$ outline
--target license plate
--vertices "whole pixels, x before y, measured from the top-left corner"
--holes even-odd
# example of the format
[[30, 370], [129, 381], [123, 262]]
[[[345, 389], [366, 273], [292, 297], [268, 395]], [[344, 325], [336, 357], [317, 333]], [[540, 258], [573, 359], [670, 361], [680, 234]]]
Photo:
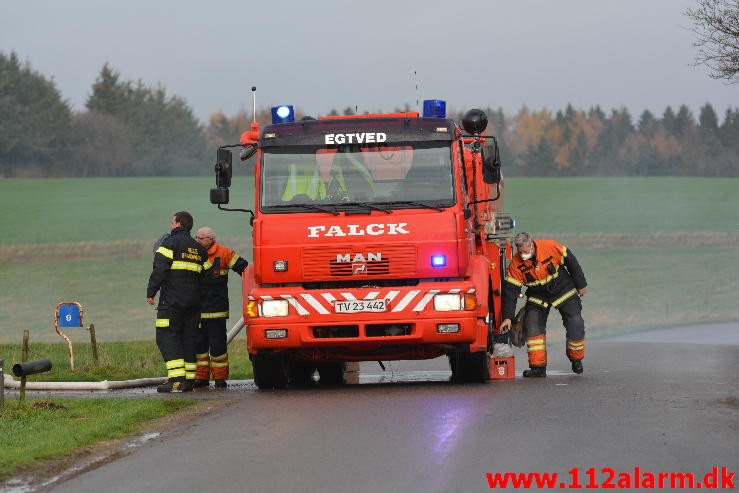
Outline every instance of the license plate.
[[348, 313], [371, 312], [383, 312], [387, 311], [387, 305], [386, 300], [382, 299], [376, 300], [354, 300], [334, 301], [334, 305], [335, 313]]

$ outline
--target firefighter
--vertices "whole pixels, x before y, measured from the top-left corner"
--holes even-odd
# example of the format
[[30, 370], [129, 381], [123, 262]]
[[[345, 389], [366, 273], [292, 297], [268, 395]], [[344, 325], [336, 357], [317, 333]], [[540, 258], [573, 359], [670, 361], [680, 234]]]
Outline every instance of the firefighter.
[[226, 388], [229, 375], [229, 365], [227, 349], [226, 321], [229, 317], [229, 302], [227, 285], [229, 269], [241, 275], [248, 265], [247, 261], [230, 248], [217, 243], [215, 232], [209, 227], [201, 227], [196, 234], [196, 239], [207, 251], [209, 268], [205, 272], [204, 280], [206, 289], [205, 298], [200, 316], [200, 324], [196, 356], [197, 370], [194, 388], [207, 387], [212, 377], [216, 388]]
[[288, 168], [288, 178], [285, 189], [281, 197], [282, 201], [290, 201], [299, 196], [306, 196], [312, 200], [316, 200], [326, 198], [326, 183], [320, 178], [318, 167], [315, 163], [291, 163]]
[[187, 211], [181, 211], [174, 214], [171, 223], [171, 234], [162, 239], [154, 254], [153, 269], [150, 276], [147, 291], [147, 302], [152, 306], [155, 302], [154, 298], [159, 291], [159, 302], [157, 308], [156, 331], [156, 341], [164, 360], [167, 371], [167, 381], [156, 388], [159, 393], [192, 391], [192, 384], [196, 375], [196, 351], [198, 319], [203, 299], [202, 288], [203, 271], [207, 268], [207, 251], [189, 235], [193, 225], [193, 218]]
[[546, 346], [546, 324], [550, 309], [553, 307], [559, 310], [566, 332], [566, 353], [571, 363], [572, 371], [578, 374], [583, 372], [585, 324], [581, 314], [582, 306], [580, 297], [586, 293], [587, 282], [578, 261], [568, 248], [553, 240], [534, 240], [529, 233], [522, 232], [515, 236], [514, 241], [517, 251], [508, 268], [503, 285], [502, 304], [502, 322], [495, 342], [503, 340], [511, 326], [517, 299], [521, 290], [525, 285], [527, 297], [523, 327], [525, 335], [530, 369], [523, 372], [523, 377], [545, 377], [547, 361]]

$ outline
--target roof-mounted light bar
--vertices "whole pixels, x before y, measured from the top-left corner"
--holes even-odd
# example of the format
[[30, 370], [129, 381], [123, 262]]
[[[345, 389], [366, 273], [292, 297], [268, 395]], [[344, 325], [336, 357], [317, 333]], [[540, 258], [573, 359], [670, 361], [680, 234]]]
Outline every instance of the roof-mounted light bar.
[[295, 121], [295, 114], [294, 109], [292, 105], [282, 105], [280, 106], [276, 106], [271, 108], [272, 119], [272, 123], [275, 124], [293, 122]]
[[446, 118], [446, 102], [442, 100], [424, 100], [423, 111], [423, 117]]

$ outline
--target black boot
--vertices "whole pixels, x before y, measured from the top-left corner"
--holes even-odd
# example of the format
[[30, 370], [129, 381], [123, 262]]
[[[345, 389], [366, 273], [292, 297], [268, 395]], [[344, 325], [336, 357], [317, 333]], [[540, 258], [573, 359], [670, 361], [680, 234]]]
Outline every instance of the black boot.
[[193, 389], [207, 388], [209, 385], [209, 381], [204, 379], [195, 379], [192, 384]]
[[583, 368], [582, 360], [573, 360], [572, 362], [571, 360], [572, 367], [572, 371], [577, 374], [579, 374], [583, 373], [584, 369]]
[[529, 369], [523, 371], [523, 376], [529, 378], [537, 378], [546, 377], [546, 366], [533, 366]]
[[162, 393], [180, 393], [185, 391], [192, 390], [192, 387], [187, 385], [185, 377], [176, 377], [168, 380], [163, 384], [157, 387], [157, 392]]

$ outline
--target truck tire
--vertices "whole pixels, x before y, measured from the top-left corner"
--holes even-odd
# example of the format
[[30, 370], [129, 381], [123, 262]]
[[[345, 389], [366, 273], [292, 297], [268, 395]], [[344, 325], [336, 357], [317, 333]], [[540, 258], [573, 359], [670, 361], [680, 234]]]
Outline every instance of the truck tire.
[[489, 378], [489, 359], [486, 352], [480, 351], [475, 353], [463, 352], [453, 353], [449, 354], [450, 366], [452, 370], [452, 381], [464, 383], [485, 383]]
[[285, 387], [288, 382], [288, 377], [285, 359], [282, 355], [271, 353], [258, 353], [251, 358], [253, 367], [254, 379], [256, 386], [260, 389], [280, 389]]
[[290, 386], [299, 388], [311, 386], [315, 384], [313, 377], [316, 367], [316, 363], [291, 359], [289, 362], [288, 374]]
[[329, 363], [320, 363], [316, 365], [319, 373], [319, 385], [324, 386], [336, 386], [343, 385], [345, 382], [344, 378], [345, 364], [341, 362], [333, 362]]

